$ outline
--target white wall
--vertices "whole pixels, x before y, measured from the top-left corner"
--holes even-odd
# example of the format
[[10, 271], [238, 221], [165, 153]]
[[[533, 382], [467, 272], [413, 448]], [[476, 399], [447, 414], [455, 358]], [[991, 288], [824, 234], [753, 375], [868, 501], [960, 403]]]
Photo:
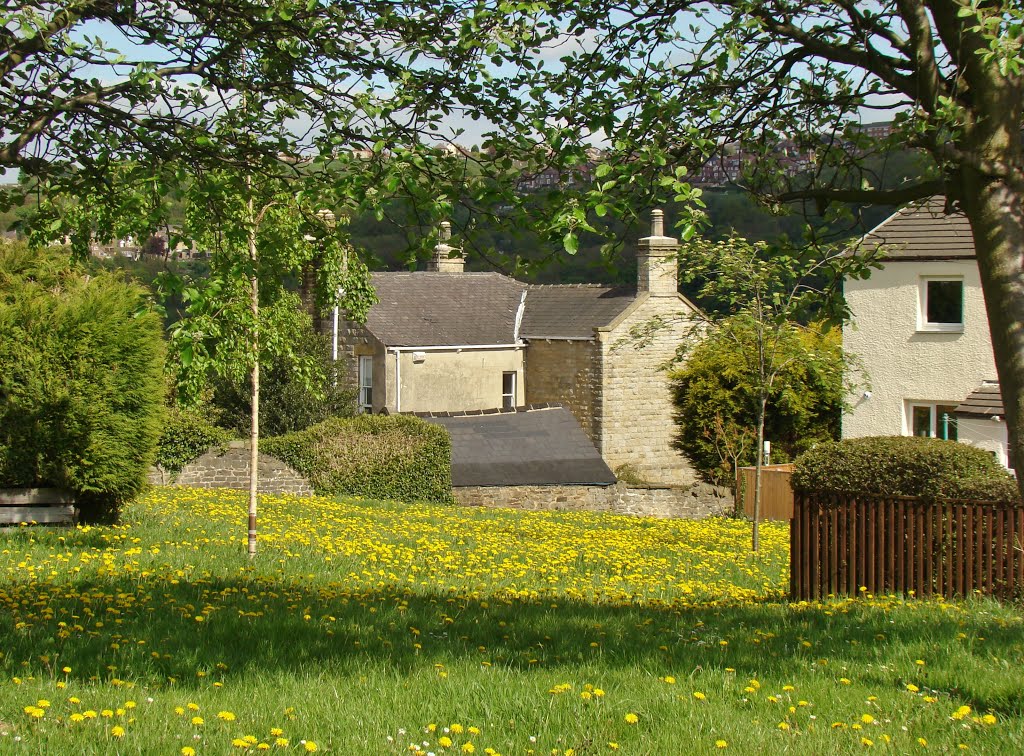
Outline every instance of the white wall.
[[[454, 351], [422, 351], [422, 359], [415, 357], [413, 351], [399, 352], [400, 399], [402, 412], [457, 411], [500, 408], [502, 404], [502, 376], [504, 372], [517, 372], [516, 406], [524, 405], [523, 366], [523, 349], [507, 348]], [[396, 355], [389, 351], [381, 361], [384, 372], [379, 379], [375, 373], [375, 385], [385, 386], [382, 402], [393, 413], [396, 409]]]
[[987, 418], [975, 418], [961, 417], [958, 422], [958, 440], [965, 442], [994, 453], [997, 459], [1004, 467], [1008, 467], [1008, 435], [1006, 425], [1003, 420], [997, 421]]
[[[870, 383], [871, 398], [863, 398], [863, 385], [850, 398], [851, 409], [843, 418], [843, 438], [876, 435], [902, 435], [911, 433], [905, 411], [908, 400], [935, 401], [956, 406], [985, 380], [996, 380], [996, 372], [977, 266], [974, 260], [952, 261], [907, 260], [888, 263], [864, 281], [847, 280], [844, 293], [854, 318], [843, 330], [844, 349], [858, 357]], [[964, 325], [962, 333], [918, 331], [919, 285], [922, 276], [962, 276], [964, 283]]]

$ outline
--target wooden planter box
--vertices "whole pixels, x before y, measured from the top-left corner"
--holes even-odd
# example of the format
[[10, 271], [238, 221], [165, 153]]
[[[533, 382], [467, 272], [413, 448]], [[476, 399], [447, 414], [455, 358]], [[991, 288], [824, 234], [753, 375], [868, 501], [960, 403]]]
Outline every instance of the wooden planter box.
[[52, 524], [74, 524], [77, 518], [74, 495], [69, 491], [53, 488], [34, 488], [32, 489], [0, 489], [0, 525], [19, 525], [23, 523]]

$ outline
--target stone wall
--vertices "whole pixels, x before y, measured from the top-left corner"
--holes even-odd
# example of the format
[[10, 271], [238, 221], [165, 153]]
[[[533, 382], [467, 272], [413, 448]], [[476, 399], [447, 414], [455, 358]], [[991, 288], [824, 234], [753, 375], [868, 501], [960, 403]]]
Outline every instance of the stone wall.
[[731, 490], [700, 483], [684, 487], [652, 486], [629, 486], [619, 483], [612, 486], [521, 486], [499, 487], [457, 487], [452, 490], [458, 502], [468, 506], [502, 507], [538, 511], [588, 511], [665, 518], [694, 519], [731, 514], [734, 510], [734, 499]]
[[[250, 449], [242, 442], [234, 442], [224, 451], [213, 450], [185, 466], [175, 480], [173, 485], [203, 488], [226, 488], [247, 490], [249, 486], [249, 473]], [[308, 481], [288, 465], [278, 459], [261, 453], [259, 457], [259, 489], [261, 493], [303, 495], [310, 495], [314, 492]]]
[[595, 420], [599, 413], [597, 403], [600, 390], [600, 377], [597, 368], [596, 341], [535, 339], [530, 341], [525, 358], [526, 404], [562, 403], [573, 413], [581, 427], [600, 452], [598, 429]]
[[698, 479], [685, 455], [672, 446], [677, 429], [670, 382], [665, 367], [672, 359], [682, 339], [690, 327], [687, 303], [678, 296], [641, 296], [622, 320], [607, 329], [599, 329], [603, 380], [601, 402], [599, 451], [613, 471], [628, 463], [643, 480], [674, 485], [691, 485]]

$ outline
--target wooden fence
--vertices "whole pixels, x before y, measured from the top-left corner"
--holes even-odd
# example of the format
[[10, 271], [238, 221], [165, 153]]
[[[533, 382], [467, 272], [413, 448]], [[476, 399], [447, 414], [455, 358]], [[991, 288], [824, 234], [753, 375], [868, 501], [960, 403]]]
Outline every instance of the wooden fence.
[[1024, 589], [1024, 508], [1001, 504], [957, 501], [929, 502], [910, 497], [816, 497], [798, 493], [794, 501], [794, 515], [791, 525], [791, 594], [794, 600], [812, 600], [831, 595], [855, 595], [863, 589], [873, 594], [896, 593], [923, 595], [963, 596], [978, 591], [1004, 598], [1019, 597]]
[[0, 489], [0, 525], [36, 523], [41, 524], [72, 524], [76, 517], [74, 494], [63, 489], [43, 488], [35, 489]]
[[[762, 488], [760, 514], [762, 520], [789, 520], [793, 515], [793, 493], [790, 482], [794, 465], [789, 464], [762, 466]], [[737, 500], [737, 510], [742, 509], [748, 518], [753, 518], [755, 475], [755, 467], [742, 467], [737, 470], [736, 494]]]

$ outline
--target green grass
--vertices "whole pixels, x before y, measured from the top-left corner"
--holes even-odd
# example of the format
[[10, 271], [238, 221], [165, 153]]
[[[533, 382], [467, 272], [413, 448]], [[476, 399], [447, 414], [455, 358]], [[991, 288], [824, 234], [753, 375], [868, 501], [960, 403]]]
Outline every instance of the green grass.
[[[18, 529], [0, 535], [0, 753], [180, 753], [184, 746], [203, 754], [255, 751], [261, 742], [280, 752], [303, 752], [303, 739], [321, 751], [343, 754], [460, 753], [468, 742], [478, 754], [602, 754], [661, 754], [717, 752], [716, 741], [749, 753], [849, 753], [871, 748], [892, 752], [1024, 752], [1024, 625], [1018, 608], [983, 600], [955, 603], [871, 597], [806, 605], [786, 602], [788, 529], [775, 523], [764, 526], [762, 559], [749, 557], [749, 525], [734, 521], [660, 521], [580, 513], [523, 513], [438, 506], [269, 498], [262, 501], [260, 553], [253, 563], [244, 557], [244, 496], [166, 489], [129, 508], [120, 528]], [[71, 720], [91, 710], [97, 717]]]

